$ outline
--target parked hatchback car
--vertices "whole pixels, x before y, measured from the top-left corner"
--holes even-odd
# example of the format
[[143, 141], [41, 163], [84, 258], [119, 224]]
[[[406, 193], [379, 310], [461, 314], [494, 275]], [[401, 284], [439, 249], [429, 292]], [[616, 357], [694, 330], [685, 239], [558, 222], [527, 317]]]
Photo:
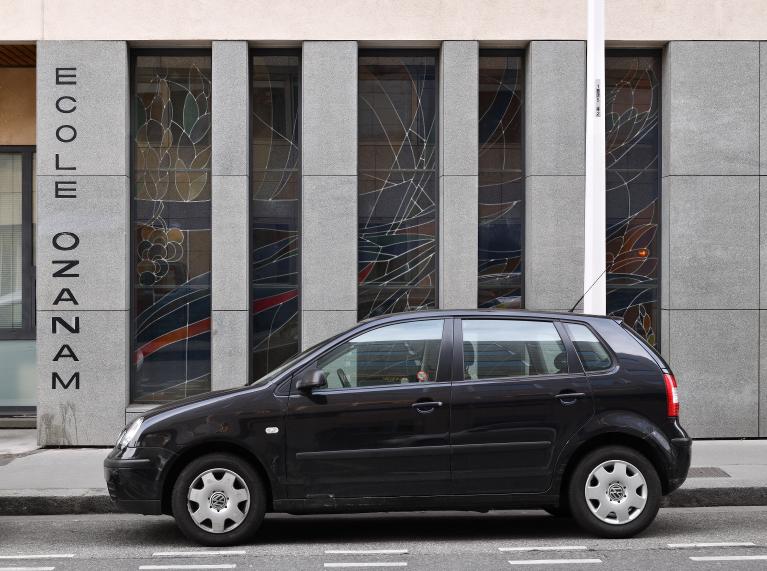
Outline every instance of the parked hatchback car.
[[171, 514], [188, 538], [211, 547], [234, 544], [251, 539], [268, 511], [302, 514], [410, 510], [542, 508], [556, 514], [571, 515], [583, 528], [602, 537], [629, 537], [645, 529], [655, 518], [662, 497], [680, 486], [688, 473], [691, 440], [680, 425], [676, 381], [664, 360], [618, 319], [572, 314], [472, 310], [414, 312], [370, 320], [309, 349], [249, 386], [206, 394], [157, 408], [128, 425], [104, 463], [110, 496], [126, 511], [148, 514]]

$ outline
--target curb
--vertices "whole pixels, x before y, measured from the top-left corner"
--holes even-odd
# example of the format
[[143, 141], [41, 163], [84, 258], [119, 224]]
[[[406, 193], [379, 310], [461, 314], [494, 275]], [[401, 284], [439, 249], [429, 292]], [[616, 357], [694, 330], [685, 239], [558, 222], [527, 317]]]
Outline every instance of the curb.
[[[51, 489], [49, 490], [0, 490], [0, 516], [47, 515], [69, 515], [123, 513], [111, 500], [105, 489]], [[663, 498], [661, 507], [678, 508], [738, 506], [767, 506], [767, 486], [763, 487], [709, 488], [687, 488], [680, 489]]]

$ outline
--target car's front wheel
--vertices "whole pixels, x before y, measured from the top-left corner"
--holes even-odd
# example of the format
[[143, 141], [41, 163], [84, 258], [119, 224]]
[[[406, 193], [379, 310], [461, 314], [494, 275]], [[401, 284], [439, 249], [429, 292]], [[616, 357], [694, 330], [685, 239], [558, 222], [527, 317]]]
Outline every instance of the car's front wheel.
[[263, 485], [259, 476], [250, 463], [235, 455], [217, 453], [203, 456], [194, 460], [184, 467], [177, 478], [172, 491], [172, 509], [177, 525], [186, 536], [196, 542], [210, 546], [224, 546], [238, 544], [251, 538], [263, 521], [266, 501]]
[[591, 451], [577, 465], [570, 478], [568, 492], [571, 512], [576, 521], [585, 529], [599, 536], [609, 538], [621, 538], [630, 537], [644, 530], [656, 517], [660, 504], [662, 489], [657, 472], [650, 461], [643, 455], [635, 450], [622, 446], [608, 446]]

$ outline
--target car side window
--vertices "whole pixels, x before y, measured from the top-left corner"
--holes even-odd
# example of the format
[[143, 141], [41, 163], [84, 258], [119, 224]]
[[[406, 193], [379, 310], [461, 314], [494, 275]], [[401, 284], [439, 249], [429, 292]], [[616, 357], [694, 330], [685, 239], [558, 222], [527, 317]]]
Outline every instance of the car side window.
[[317, 365], [325, 374], [329, 388], [334, 389], [430, 382], [435, 381], [439, 363], [439, 356], [443, 330], [443, 319], [398, 323], [371, 330], [343, 343], [318, 359]]
[[598, 339], [589, 328], [581, 324], [565, 323], [566, 330], [571, 339], [585, 371], [590, 372], [605, 370], [611, 368], [612, 362], [609, 353]]
[[568, 372], [568, 361], [565, 346], [552, 322], [496, 319], [490, 320], [478, 320], [462, 320], [463, 335], [464, 371], [464, 380], [473, 380], [521, 377], [562, 373]]

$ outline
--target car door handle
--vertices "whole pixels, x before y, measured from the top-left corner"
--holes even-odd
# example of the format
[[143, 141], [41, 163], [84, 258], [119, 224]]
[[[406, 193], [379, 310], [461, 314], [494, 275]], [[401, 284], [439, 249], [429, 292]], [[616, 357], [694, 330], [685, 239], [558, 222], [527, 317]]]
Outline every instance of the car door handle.
[[564, 392], [556, 395], [555, 398], [561, 401], [578, 399], [586, 396], [586, 393], [578, 392]]
[[436, 408], [443, 406], [443, 403], [440, 401], [423, 401], [419, 402], [416, 402], [411, 405], [411, 407], [416, 409], [417, 412], [422, 413], [430, 413]]

